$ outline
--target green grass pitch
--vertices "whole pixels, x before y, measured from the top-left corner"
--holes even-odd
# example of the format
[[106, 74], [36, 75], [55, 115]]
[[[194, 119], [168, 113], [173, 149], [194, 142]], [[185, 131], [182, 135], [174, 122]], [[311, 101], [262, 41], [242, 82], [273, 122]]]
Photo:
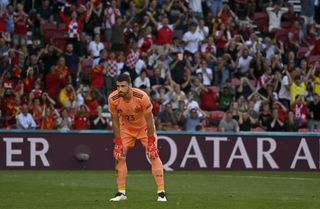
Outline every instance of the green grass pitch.
[[0, 171], [0, 209], [145, 209], [207, 209], [320, 209], [320, 172], [258, 172], [246, 171], [239, 172], [230, 171], [226, 172], [218, 171], [177, 171], [165, 173], [166, 187], [168, 194], [168, 202], [156, 202], [156, 190], [151, 173], [147, 171], [129, 171], [127, 187], [128, 200], [116, 203], [107, 201], [115, 194], [115, 173], [111, 171]]

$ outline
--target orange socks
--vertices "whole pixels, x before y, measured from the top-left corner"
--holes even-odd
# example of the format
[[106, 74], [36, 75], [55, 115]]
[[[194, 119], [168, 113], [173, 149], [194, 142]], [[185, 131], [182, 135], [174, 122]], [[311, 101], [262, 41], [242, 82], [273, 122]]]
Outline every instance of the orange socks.
[[158, 193], [160, 192], [164, 192], [164, 180], [163, 165], [159, 157], [157, 157], [151, 161], [152, 167], [152, 174], [154, 178], [155, 182], [157, 186]]
[[[152, 174], [154, 178], [157, 188], [158, 193], [160, 192], [164, 192], [164, 178], [163, 165], [159, 157], [157, 157], [157, 158], [151, 161], [152, 167]], [[127, 172], [127, 167], [126, 160], [117, 160], [116, 163], [116, 175], [118, 191], [122, 193], [126, 194], [126, 179], [128, 171]]]
[[116, 163], [116, 173], [117, 183], [118, 191], [125, 194], [126, 186], [126, 182], [127, 172], [127, 167], [126, 160], [117, 160]]

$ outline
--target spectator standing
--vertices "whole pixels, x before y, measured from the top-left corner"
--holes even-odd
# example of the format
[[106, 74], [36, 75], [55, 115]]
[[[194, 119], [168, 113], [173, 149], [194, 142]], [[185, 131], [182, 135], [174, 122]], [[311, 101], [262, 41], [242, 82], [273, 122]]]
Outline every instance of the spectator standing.
[[18, 114], [17, 119], [17, 124], [16, 122], [17, 129], [34, 129], [36, 128], [36, 124], [32, 116], [28, 111], [28, 105], [26, 104], [24, 104], [21, 109], [21, 112]]
[[225, 114], [224, 118], [219, 122], [219, 130], [223, 132], [239, 132], [239, 127], [238, 122], [234, 119], [233, 118], [232, 111], [227, 111]]
[[212, 69], [207, 66], [207, 63], [204, 59], [203, 61], [202, 59], [200, 68], [196, 70], [197, 75], [199, 73], [201, 73], [203, 77], [202, 85], [203, 84], [205, 86], [211, 86], [211, 85], [213, 78], [213, 74]]
[[57, 118], [56, 123], [57, 128], [61, 130], [71, 130], [72, 128], [72, 120], [70, 116], [69, 115], [67, 108], [62, 108], [61, 111], [60, 116]]
[[25, 13], [23, 5], [20, 3], [18, 3], [16, 7], [17, 9], [17, 11], [14, 16], [14, 33], [13, 42], [15, 46], [19, 44], [23, 38], [26, 42], [27, 26], [29, 24], [33, 25], [29, 18], [27, 14]]
[[90, 117], [90, 129], [98, 130], [99, 129], [101, 130], [106, 129], [107, 123], [107, 119], [103, 116], [102, 112], [102, 108], [101, 105], [98, 105], [97, 108], [97, 114]]
[[319, 130], [320, 128], [320, 95], [314, 93], [313, 102], [309, 103], [308, 107], [308, 111], [310, 115], [310, 119], [308, 121], [308, 127], [310, 131]]
[[117, 7], [117, 2], [116, 0], [112, 0], [110, 5], [107, 4], [107, 5], [104, 12], [105, 18], [104, 17], [105, 31], [105, 37], [107, 41], [111, 41], [112, 33], [112, 29], [113, 25], [115, 25], [117, 17], [121, 17], [121, 13], [119, 9]]
[[192, 22], [189, 26], [189, 31], [184, 34], [182, 40], [184, 41], [185, 47], [185, 53], [187, 53], [193, 55], [197, 52], [199, 51], [199, 47], [202, 40], [203, 42], [204, 38], [203, 35], [198, 31], [197, 30], [197, 24], [194, 22]]
[[64, 11], [64, 5], [61, 9], [60, 13], [60, 17], [65, 24], [66, 28], [66, 29], [68, 32], [69, 41], [74, 44], [79, 40], [81, 30], [85, 21], [85, 19], [87, 15], [87, 11], [85, 6], [83, 5], [79, 6], [81, 7], [83, 11], [80, 17], [78, 19], [78, 16], [77, 11], [72, 11], [71, 18], [65, 16]]
[[297, 132], [299, 128], [299, 127], [296, 121], [295, 120], [294, 112], [293, 111], [289, 111], [288, 114], [287, 119], [284, 123], [284, 130], [287, 132]]
[[284, 124], [279, 118], [278, 110], [277, 109], [273, 109], [272, 112], [272, 117], [269, 121], [267, 125], [267, 131], [274, 131], [272, 132], [277, 131], [283, 131], [284, 129]]
[[78, 56], [74, 51], [74, 46], [72, 43], [68, 43], [66, 49], [66, 51], [64, 55], [65, 62], [67, 67], [68, 67], [72, 82], [72, 83], [74, 87], [77, 86], [77, 82], [79, 81], [80, 73], [80, 60]]
[[73, 126], [75, 130], [85, 130], [89, 129], [89, 123], [90, 125], [89, 118], [88, 107], [85, 106], [87, 105], [81, 105], [78, 109], [74, 119], [74, 126]]
[[305, 19], [304, 20], [305, 24], [312, 24], [314, 23], [315, 7], [316, 0], [301, 0], [301, 17]]
[[200, 126], [203, 119], [203, 117], [200, 117], [198, 113], [196, 108], [194, 108], [185, 114], [185, 130], [188, 131], [197, 131], [197, 127]]
[[268, 27], [269, 32], [275, 33], [275, 32], [281, 28], [280, 24], [281, 22], [281, 18], [283, 14], [289, 11], [289, 9], [284, 7], [281, 8], [279, 4], [275, 3], [273, 7], [267, 7], [266, 11], [267, 11], [269, 18], [269, 29]]

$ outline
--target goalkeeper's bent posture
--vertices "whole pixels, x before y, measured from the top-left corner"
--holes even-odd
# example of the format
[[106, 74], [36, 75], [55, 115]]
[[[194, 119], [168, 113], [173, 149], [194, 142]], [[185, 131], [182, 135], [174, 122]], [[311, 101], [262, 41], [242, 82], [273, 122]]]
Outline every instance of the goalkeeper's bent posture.
[[109, 110], [112, 116], [112, 123], [114, 134], [114, 146], [113, 155], [115, 159], [116, 167], [118, 192], [116, 193], [115, 197], [110, 199], [110, 201], [121, 201], [127, 199], [126, 192], [126, 183], [127, 171], [126, 156], [128, 149], [134, 147], [136, 140], [140, 140], [142, 144], [146, 149], [147, 153], [152, 165], [152, 174], [157, 185], [158, 193], [158, 197], [157, 201], [167, 201], [165, 194], [164, 188], [163, 165], [158, 155], [157, 140], [152, 112], [152, 105], [148, 96], [144, 91], [132, 87], [131, 79], [129, 75], [125, 74], [122, 74], [118, 76], [116, 83], [117, 89], [108, 96]]

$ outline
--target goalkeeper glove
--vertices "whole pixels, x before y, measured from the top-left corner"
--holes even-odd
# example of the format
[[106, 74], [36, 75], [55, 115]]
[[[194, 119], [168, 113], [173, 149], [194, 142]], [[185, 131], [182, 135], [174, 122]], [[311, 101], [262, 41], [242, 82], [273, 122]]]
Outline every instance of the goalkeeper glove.
[[147, 154], [150, 159], [154, 159], [158, 157], [158, 149], [155, 143], [156, 139], [155, 136], [151, 136], [149, 137], [148, 138], [147, 153]]
[[113, 155], [116, 160], [119, 160], [125, 158], [123, 147], [123, 146], [121, 138], [114, 137], [116, 138], [113, 139], [114, 145]]

